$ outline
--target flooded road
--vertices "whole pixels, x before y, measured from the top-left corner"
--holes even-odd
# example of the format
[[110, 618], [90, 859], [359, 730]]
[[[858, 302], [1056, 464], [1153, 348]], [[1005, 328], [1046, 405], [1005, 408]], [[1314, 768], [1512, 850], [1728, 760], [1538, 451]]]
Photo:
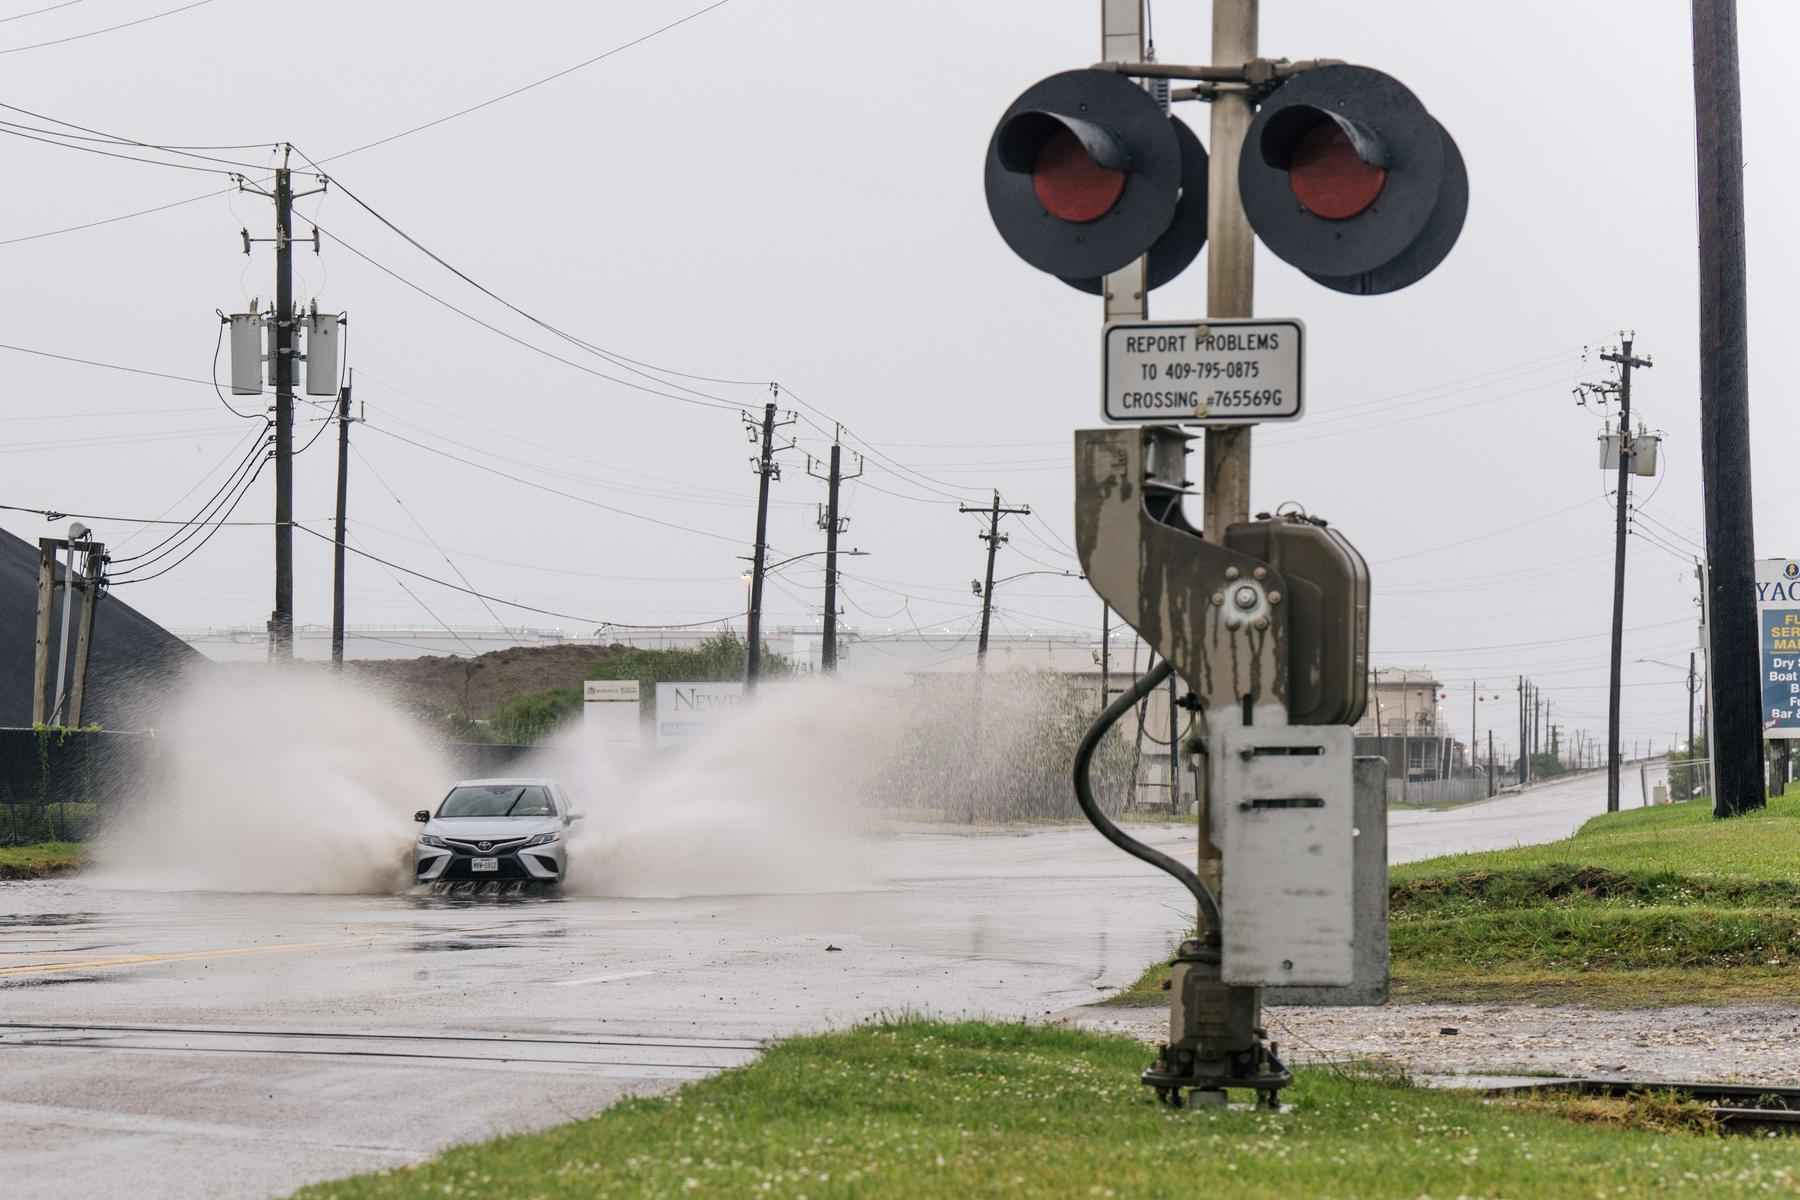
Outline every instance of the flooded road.
[[[1128, 982], [1190, 925], [1183, 894], [1170, 881], [1078, 827], [1016, 833], [910, 833], [873, 839], [871, 883], [860, 891], [646, 900], [582, 897], [333, 896], [107, 890], [76, 879], [0, 886], [0, 1118], [10, 1131], [0, 1169], [34, 1196], [270, 1196], [314, 1180], [417, 1161], [449, 1144], [586, 1116], [624, 1095], [662, 1089], [750, 1059], [765, 1039], [904, 1011], [1028, 1018], [1071, 1007]], [[1565, 836], [1602, 805], [1604, 782], [1590, 778], [1448, 813], [1400, 812], [1391, 821], [1395, 860]], [[1190, 859], [1194, 831], [1169, 825], [1133, 830], [1163, 850]]]

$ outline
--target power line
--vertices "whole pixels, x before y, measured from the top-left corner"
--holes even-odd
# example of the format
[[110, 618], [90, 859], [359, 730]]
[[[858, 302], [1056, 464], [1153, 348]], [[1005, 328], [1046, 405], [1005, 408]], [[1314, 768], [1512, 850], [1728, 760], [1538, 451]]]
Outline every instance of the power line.
[[1372, 565], [1384, 566], [1390, 563], [1437, 553], [1514, 531], [1573, 511], [1592, 501], [1585, 497], [1575, 503], [1535, 516], [1514, 524], [1477, 534], [1440, 545], [1407, 552], [1381, 559]]
[[648, 516], [572, 493], [468, 459], [364, 421], [362, 427], [425, 451], [526, 486], [622, 516], [662, 527], [733, 544], [740, 544], [742, 539]]
[[[181, 505], [196, 492], [220, 469], [230, 462], [238, 451], [236, 446], [161, 512], [158, 517], [165, 517]], [[115, 542], [108, 538], [111, 549], [119, 550], [153, 526], [141, 524]], [[249, 439], [247, 453], [253, 453], [270, 431], [266, 423], [262, 428], [254, 431]], [[115, 554], [114, 561], [122, 561]], [[231, 474], [237, 473], [235, 467]]]
[[[364, 200], [339, 179], [329, 177], [342, 193], [391, 231], [435, 263], [484, 295], [543, 330], [618, 367], [663, 386], [686, 392], [697, 398], [729, 406], [731, 402], [717, 396], [658, 378], [629, 364], [627, 360], [602, 347], [575, 336], [539, 317], [500, 295], [439, 255], [403, 229]], [[318, 170], [323, 170], [301, 151], [296, 150], [302, 158]]]
[[214, 381], [194, 377], [187, 377], [53, 352], [16, 345], [0, 343], [1, 350], [142, 376], [192, 384], [209, 385]]
[[[184, 526], [192, 523], [190, 519], [177, 520], [62, 510], [58, 509], [6, 504], [0, 504], [0, 511], [10, 511], [39, 516], [49, 521], [55, 521], [70, 518], [79, 518], [84, 520], [155, 526], [179, 525]], [[270, 527], [275, 523], [271, 521], [227, 521], [222, 524], [238, 527]]]
[[138, 445], [147, 443], [209, 437], [236, 436], [231, 428], [200, 428], [172, 429], [154, 433], [126, 434], [103, 434], [84, 437], [73, 437], [27, 442], [10, 442], [0, 445], [0, 455], [6, 455], [67, 448], [118, 445]]
[[[633, 624], [551, 610], [514, 601], [486, 593], [406, 567], [351, 545], [345, 545], [347, 551], [406, 574], [449, 589], [513, 608], [605, 628], [622, 629], [682, 629], [718, 625], [742, 615], [738, 613], [681, 624]], [[295, 528], [329, 544], [336, 544], [333, 538], [299, 522], [293, 522]]]
[[1667, 542], [1651, 536], [1648, 531], [1641, 528], [1627, 528], [1628, 536], [1636, 537], [1676, 559], [1691, 567], [1696, 557], [1689, 551], [1673, 546]]
[[[351, 446], [352, 452], [413, 525], [437, 551], [451, 569], [464, 584], [473, 589], [473, 583], [424, 526], [395, 490], [374, 467], [358, 447]], [[483, 606], [494, 619], [504, 625], [498, 614], [483, 600]]]
[[[553, 81], [618, 54], [721, 7], [731, 0], [716, 0], [716, 2], [656, 29], [558, 72], [452, 113], [408, 128], [387, 136], [326, 157], [320, 161], [330, 162], [372, 149], [470, 114]], [[227, 188], [93, 221], [0, 240], [0, 247], [82, 231], [165, 211], [228, 193], [235, 189]], [[186, 9], [176, 9], [111, 28], [122, 28]], [[40, 47], [27, 45], [0, 53], [9, 53]], [[708, 379], [709, 382], [738, 383], [749, 381]], [[197, 0], [185, 8], [197, 7], [212, 0]], [[109, 30], [96, 31], [78, 36], [91, 37]], [[54, 45], [58, 42], [46, 42], [39, 45]]]
[[0, 247], [41, 240], [70, 233], [80, 232], [130, 220], [229, 194], [236, 191], [236, 187], [227, 187], [199, 195], [172, 201], [146, 208], [72, 225], [4, 239], [0, 239]]
[[1650, 522], [1671, 537], [1692, 546], [1696, 550], [1704, 555], [1704, 545], [1699, 541], [1683, 533], [1677, 528], [1645, 512], [1641, 505], [1634, 508], [1634, 515]]
[[6, 17], [0, 19], [0, 25], [58, 10], [83, 2], [83, 0], [59, 0], [59, 2], [43, 7]]
[[215, 157], [200, 152], [212, 150], [260, 149], [271, 148], [275, 143], [267, 142], [211, 146], [177, 145], [145, 141], [89, 127], [0, 101], [0, 108], [80, 132], [69, 133], [11, 122], [0, 123], [28, 129], [73, 141], [97, 141], [118, 145], [130, 145], [145, 149], [154, 149], [256, 171], [264, 169], [264, 164]]
[[0, 133], [39, 143], [115, 159], [196, 172], [229, 176], [234, 173], [221, 169], [121, 153], [92, 146], [80, 145], [24, 131], [27, 127], [8, 122], [0, 121]]
[[381, 263], [335, 234], [314, 222], [315, 226], [354, 255], [400, 283], [469, 321], [524, 348], [585, 373], [634, 390], [704, 408], [735, 412], [741, 411], [741, 406], [719, 398], [684, 396], [652, 388], [600, 371], [525, 340], [453, 304]]
[[[266, 422], [261, 430], [257, 431], [257, 436], [221, 485], [202, 505], [199, 511], [182, 526], [193, 526], [203, 522], [216, 504], [222, 502], [222, 497], [235, 486], [240, 476], [246, 472], [258, 454], [264, 450], [272, 423]], [[149, 557], [180, 535], [183, 529], [178, 528], [175, 532], [143, 551], [135, 555], [114, 557], [111, 561], [118, 563], [132, 562]]]
[[98, 29], [32, 44], [0, 49], [0, 55], [5, 55], [70, 43], [141, 25], [213, 3], [213, 0], [191, 0], [190, 3], [129, 21]]
[[[383, 563], [393, 581], [403, 592], [456, 641], [472, 654], [479, 655], [478, 651], [452, 627], [440, 617], [431, 606], [401, 579], [396, 569]], [[354, 547], [348, 545], [344, 548], [357, 552]], [[346, 532], [346, 542], [351, 541], [350, 535]], [[505, 623], [501, 620], [500, 625], [505, 629]]]
[[248, 494], [269, 459], [265, 457], [258, 465], [255, 472], [246, 480], [220, 521], [212, 525], [209, 531], [190, 549], [175, 561], [148, 575], [132, 576], [110, 581], [112, 586], [123, 586], [151, 581], [164, 575], [184, 564], [208, 544], [226, 524], [226, 520], [234, 513], [237, 507]]
[[327, 161], [349, 157], [476, 112], [547, 84], [607, 59], [708, 14], [730, 2], [729, 0], [716, 1], [646, 33], [558, 71], [478, 103], [331, 156]]
[[[676, 491], [661, 487], [648, 487], [641, 483], [581, 474], [546, 465], [541, 462], [499, 453], [485, 447], [450, 437], [430, 428], [389, 416], [384, 419], [393, 424], [428, 435], [440, 442], [475, 452], [493, 460], [531, 468], [544, 475], [592, 485], [606, 490], [625, 491], [640, 497], [652, 497], [679, 502], [738, 508], [744, 503], [742, 495], [721, 489], [707, 488], [643, 472], [620, 471], [620, 474], [661, 484], [678, 483], [684, 490]], [[771, 506], [811, 510], [815, 507], [812, 501], [779, 501], [771, 499]], [[533, 448], [558, 452], [566, 449], [513, 438]]]
[[[1545, 639], [1472, 646], [1466, 645], [1420, 649], [1394, 650], [1382, 650], [1377, 653], [1387, 655], [1461, 654], [1506, 649], [1564, 644], [1578, 641], [1609, 637], [1610, 631], [1600, 633], [1553, 639]], [[1673, 620], [1627, 628], [1623, 632], [1637, 632], [1690, 623], [1694, 618], [1683, 617]]]

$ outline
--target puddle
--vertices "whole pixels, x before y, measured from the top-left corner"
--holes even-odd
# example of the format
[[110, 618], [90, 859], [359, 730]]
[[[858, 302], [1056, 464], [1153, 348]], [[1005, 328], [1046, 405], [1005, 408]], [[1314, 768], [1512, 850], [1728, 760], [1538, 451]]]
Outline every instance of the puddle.
[[100, 914], [89, 912], [53, 913], [7, 914], [0, 915], [0, 929], [15, 927], [62, 927], [93, 923], [99, 919]]
[[408, 948], [415, 952], [445, 952], [508, 949], [515, 947], [517, 942], [498, 940], [476, 940], [443, 939], [437, 940], [413, 942]]
[[[98, 982], [107, 977], [92, 975], [57, 974], [17, 976], [0, 980], [0, 990], [45, 987], [60, 985]], [[129, 978], [128, 972], [111, 977], [117, 979]]]

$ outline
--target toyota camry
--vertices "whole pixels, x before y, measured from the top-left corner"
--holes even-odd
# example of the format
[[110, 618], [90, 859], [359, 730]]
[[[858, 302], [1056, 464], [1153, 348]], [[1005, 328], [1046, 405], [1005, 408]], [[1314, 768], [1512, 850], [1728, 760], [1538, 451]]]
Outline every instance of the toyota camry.
[[415, 875], [418, 883], [473, 880], [530, 880], [546, 883], [561, 882], [567, 867], [565, 842], [570, 826], [582, 817], [571, 811], [567, 797], [557, 782], [543, 778], [468, 779], [452, 786], [434, 812], [422, 808], [413, 815], [423, 826], [415, 847]]

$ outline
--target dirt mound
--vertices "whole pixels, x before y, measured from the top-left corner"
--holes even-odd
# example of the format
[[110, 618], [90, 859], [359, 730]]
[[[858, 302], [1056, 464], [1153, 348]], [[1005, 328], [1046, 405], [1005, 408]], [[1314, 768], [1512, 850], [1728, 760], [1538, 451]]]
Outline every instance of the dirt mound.
[[362, 681], [375, 685], [410, 710], [433, 716], [454, 715], [470, 720], [488, 717], [501, 704], [517, 696], [550, 689], [580, 687], [594, 665], [630, 652], [628, 647], [616, 644], [608, 646], [578, 645], [509, 648], [472, 657], [430, 656], [413, 659], [371, 660], [345, 663], [346, 670]]

